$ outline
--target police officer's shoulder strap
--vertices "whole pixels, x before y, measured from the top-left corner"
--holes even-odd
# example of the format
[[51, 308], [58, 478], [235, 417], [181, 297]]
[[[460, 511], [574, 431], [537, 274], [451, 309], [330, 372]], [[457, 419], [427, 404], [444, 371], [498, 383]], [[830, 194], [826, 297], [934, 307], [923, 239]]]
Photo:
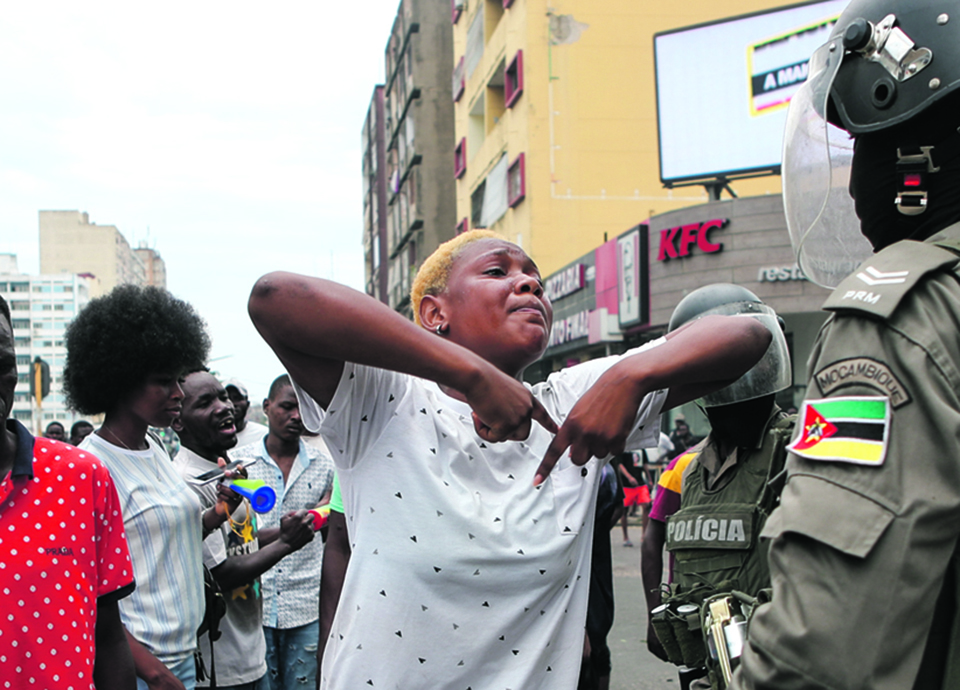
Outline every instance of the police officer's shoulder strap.
[[773, 507], [777, 504], [785, 482], [786, 475], [784, 471], [787, 456], [786, 447], [793, 435], [795, 426], [798, 416], [794, 414], [790, 415], [782, 414], [770, 427], [767, 432], [775, 436], [774, 446], [767, 473], [767, 483], [758, 500], [758, 505], [769, 514]]
[[698, 460], [700, 455], [711, 441], [711, 435], [709, 434], [696, 444], [685, 451], [677, 462], [678, 467], [683, 463], [687, 463], [679, 469], [681, 469], [681, 475], [684, 482], [689, 475], [698, 471], [699, 464]]
[[957, 255], [960, 255], [960, 237], [944, 237], [931, 242], [934, 244], [950, 251]]
[[830, 311], [852, 310], [871, 314], [886, 320], [892, 315], [901, 300], [925, 275], [958, 264], [958, 256], [950, 250], [932, 243], [903, 240], [887, 247], [862, 264], [856, 271], [841, 282], [824, 304], [823, 309]]

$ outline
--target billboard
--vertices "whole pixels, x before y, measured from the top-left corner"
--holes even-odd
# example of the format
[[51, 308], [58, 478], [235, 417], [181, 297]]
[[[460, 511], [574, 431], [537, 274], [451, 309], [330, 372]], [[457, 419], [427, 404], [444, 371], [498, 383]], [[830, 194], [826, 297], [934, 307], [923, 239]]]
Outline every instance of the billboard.
[[786, 108], [791, 97], [806, 79], [808, 58], [829, 36], [848, 0], [821, 0], [655, 34], [654, 39], [661, 180], [665, 185], [761, 171], [779, 172]]

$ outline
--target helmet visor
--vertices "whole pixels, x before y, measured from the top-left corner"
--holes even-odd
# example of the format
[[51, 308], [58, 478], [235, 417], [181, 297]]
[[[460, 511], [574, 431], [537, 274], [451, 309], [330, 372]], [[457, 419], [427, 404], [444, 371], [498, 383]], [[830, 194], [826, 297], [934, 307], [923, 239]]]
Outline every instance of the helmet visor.
[[798, 263], [807, 278], [821, 286], [833, 288], [873, 252], [871, 246], [861, 233], [853, 202], [848, 191], [853, 154], [853, 139], [846, 131], [829, 123], [827, 117], [830, 92], [845, 51], [837, 39], [820, 47], [810, 59], [807, 80], [791, 99], [785, 131], [782, 170], [786, 222]]
[[765, 354], [756, 365], [733, 383], [700, 399], [700, 403], [705, 407], [723, 406], [756, 398], [783, 390], [792, 384], [792, 372], [789, 354], [785, 337], [776, 314], [770, 307], [758, 302], [740, 302], [724, 304], [703, 313], [700, 317], [715, 314], [757, 319], [771, 332], [773, 338]]

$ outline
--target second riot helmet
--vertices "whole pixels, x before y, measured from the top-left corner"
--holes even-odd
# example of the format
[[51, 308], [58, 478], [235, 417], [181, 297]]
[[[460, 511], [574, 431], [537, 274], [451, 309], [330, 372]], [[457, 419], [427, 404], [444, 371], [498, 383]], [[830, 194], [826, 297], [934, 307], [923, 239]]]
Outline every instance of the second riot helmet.
[[667, 329], [672, 332], [685, 324], [709, 315], [718, 315], [756, 319], [766, 326], [773, 338], [763, 358], [752, 368], [731, 384], [700, 399], [704, 407], [713, 407], [727, 405], [757, 398], [788, 388], [792, 382], [792, 372], [787, 344], [779, 319], [773, 309], [766, 305], [750, 290], [735, 284], [719, 283], [698, 288], [687, 295], [676, 305]]

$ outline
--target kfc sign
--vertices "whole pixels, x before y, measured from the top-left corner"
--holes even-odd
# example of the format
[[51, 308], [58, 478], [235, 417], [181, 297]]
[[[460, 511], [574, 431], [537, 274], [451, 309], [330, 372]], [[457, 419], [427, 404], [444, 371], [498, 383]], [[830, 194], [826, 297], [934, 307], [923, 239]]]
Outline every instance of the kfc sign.
[[721, 251], [723, 246], [720, 242], [711, 242], [710, 233], [715, 230], [721, 229], [728, 224], [729, 219], [714, 219], [701, 223], [694, 223], [661, 230], [659, 248], [657, 260], [661, 261], [689, 256], [694, 245], [705, 253], [715, 253]]

